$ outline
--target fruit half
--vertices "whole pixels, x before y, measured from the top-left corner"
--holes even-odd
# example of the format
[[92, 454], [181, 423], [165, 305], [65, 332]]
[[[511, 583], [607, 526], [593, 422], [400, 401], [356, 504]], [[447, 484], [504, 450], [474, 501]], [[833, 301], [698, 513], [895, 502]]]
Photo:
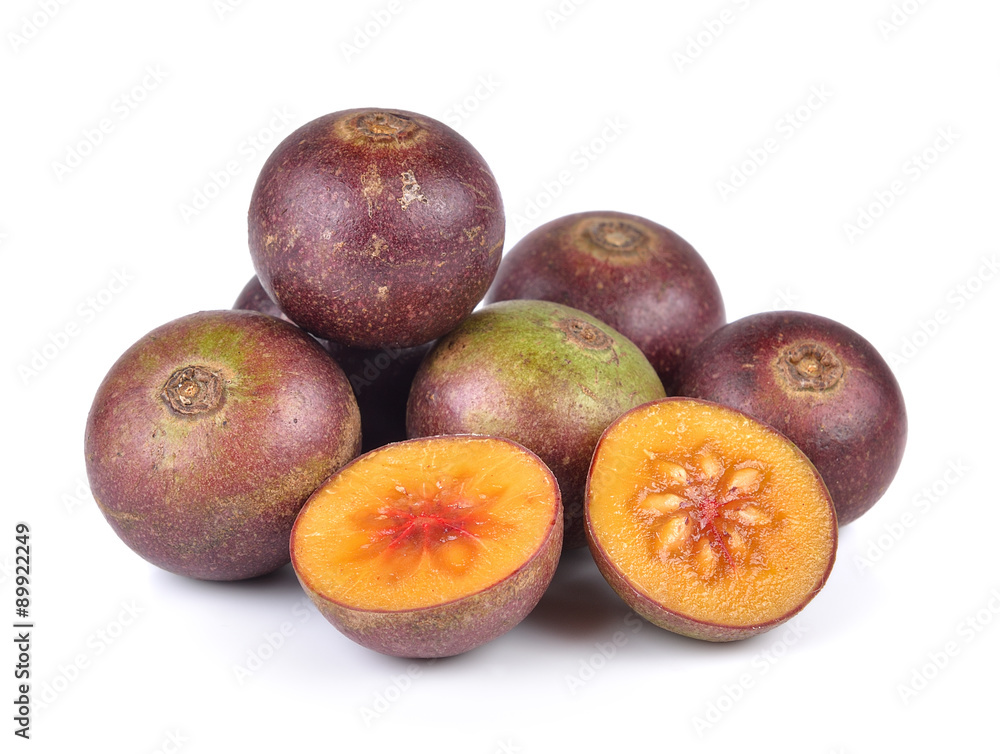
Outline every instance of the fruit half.
[[778, 626], [801, 610], [824, 585], [834, 561], [837, 542], [836, 514], [827, 489], [810, 461], [784, 436], [738, 411], [704, 401], [669, 397], [628, 411], [606, 430], [595, 452], [589, 475], [585, 509], [588, 544], [603, 575], [624, 600], [639, 614], [669, 631], [715, 642], [743, 639]]
[[300, 582], [323, 615], [345, 635], [363, 645], [386, 654], [407, 657], [444, 657], [468, 651], [509, 631], [532, 610], [553, 577], [562, 544], [562, 510], [558, 486], [550, 470], [534, 454], [512, 441], [483, 436], [426, 437], [388, 445], [359, 457], [325, 482], [311, 497], [296, 520], [291, 539], [292, 563]]

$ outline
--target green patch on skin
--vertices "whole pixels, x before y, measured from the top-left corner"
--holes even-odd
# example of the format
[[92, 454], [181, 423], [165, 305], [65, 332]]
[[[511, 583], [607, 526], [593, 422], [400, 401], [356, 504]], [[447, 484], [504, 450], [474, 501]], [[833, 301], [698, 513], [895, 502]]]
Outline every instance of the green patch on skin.
[[[584, 313], [550, 302], [510, 301], [491, 305], [471, 315], [453, 334], [446, 337], [441, 354], [428, 363], [430, 374], [443, 376], [463, 372], [478, 373], [490, 363], [501, 371], [495, 379], [515, 387], [519, 394], [550, 393], [552, 382], [576, 386], [586, 394], [590, 386], [657, 384], [658, 380], [648, 362], [635, 345], [606, 325]], [[599, 397], [591, 396], [597, 404], [604, 401]]]

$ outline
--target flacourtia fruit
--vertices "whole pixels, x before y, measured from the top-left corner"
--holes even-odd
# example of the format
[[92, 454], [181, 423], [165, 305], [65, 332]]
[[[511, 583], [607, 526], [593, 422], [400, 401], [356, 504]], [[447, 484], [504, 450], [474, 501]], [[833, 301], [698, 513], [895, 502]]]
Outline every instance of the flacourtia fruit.
[[86, 468], [95, 500], [115, 532], [134, 551], [153, 564], [177, 574], [211, 580], [237, 580], [266, 574], [289, 562], [288, 543], [293, 520], [309, 495], [324, 479], [357, 454], [360, 446], [360, 419], [357, 404], [344, 373], [316, 341], [300, 329], [276, 318], [249, 311], [214, 311], [187, 315], [153, 330], [128, 349], [111, 368], [98, 389], [86, 422], [85, 447]]
[[724, 326], [698, 346], [681, 369], [678, 393], [728, 405], [772, 426], [795, 442], [818, 468], [833, 497], [840, 525], [852, 522], [872, 507], [884, 494], [901, 464], [907, 433], [907, 419], [902, 392], [890, 368], [872, 344], [850, 328], [831, 319], [807, 313], [790, 311], [755, 314]]
[[641, 616], [670, 631], [709, 641], [730, 641], [749, 637], [780, 625], [800, 611], [824, 586], [836, 556], [837, 518], [828, 492], [816, 469], [795, 445], [772, 428], [730, 408], [688, 398], [668, 398], [631, 409], [608, 428], [596, 449], [589, 474], [586, 498], [586, 527], [589, 546], [601, 572], [619, 595]]
[[532, 231], [506, 253], [486, 298], [487, 302], [515, 299], [542, 299], [574, 307], [597, 317], [633, 341], [656, 369], [668, 394], [672, 392], [677, 369], [694, 347], [725, 322], [725, 311], [720, 289], [706, 262], [688, 242], [666, 227], [637, 215], [608, 211], [588, 211], [557, 218]]
[[253, 191], [248, 216], [250, 253], [264, 289], [290, 319], [314, 335], [347, 346], [370, 349], [421, 345], [443, 335], [473, 310], [488, 289], [501, 258], [504, 235], [504, 214], [499, 188], [486, 162], [470, 143], [448, 126], [427, 116], [405, 111], [365, 108], [336, 112], [310, 121], [283, 140], [265, 162]]
[[554, 575], [561, 549], [563, 520], [558, 486], [549, 469], [533, 454], [511, 441], [483, 436], [453, 436], [416, 439], [388, 445], [363, 455], [332, 476], [310, 498], [297, 518], [291, 537], [292, 564], [302, 586], [324, 616], [345, 635], [364, 646], [389, 655], [431, 658], [461, 654], [496, 638], [518, 624], [537, 603]]

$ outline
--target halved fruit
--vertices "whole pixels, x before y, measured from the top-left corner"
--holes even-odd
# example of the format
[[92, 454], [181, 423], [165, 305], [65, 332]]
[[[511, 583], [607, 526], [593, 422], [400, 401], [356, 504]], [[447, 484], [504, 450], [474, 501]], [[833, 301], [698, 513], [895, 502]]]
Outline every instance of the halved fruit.
[[462, 653], [504, 634], [522, 620], [536, 604], [554, 575], [562, 544], [563, 519], [559, 488], [552, 473], [534, 454], [514, 442], [489, 436], [457, 436], [422, 438], [388, 445], [359, 457], [325, 482], [309, 499], [297, 519], [291, 537], [291, 559], [299, 581], [324, 616], [345, 635], [363, 645], [386, 654], [407, 657], [442, 657]]
[[669, 631], [715, 642], [743, 639], [778, 626], [801, 610], [824, 585], [834, 561], [837, 542], [837, 517], [826, 486], [809, 460], [783, 435], [736, 410], [696, 399], [668, 398], [629, 410], [606, 430], [595, 452], [589, 474], [585, 510], [588, 544], [603, 575], [623, 599], [639, 614]]

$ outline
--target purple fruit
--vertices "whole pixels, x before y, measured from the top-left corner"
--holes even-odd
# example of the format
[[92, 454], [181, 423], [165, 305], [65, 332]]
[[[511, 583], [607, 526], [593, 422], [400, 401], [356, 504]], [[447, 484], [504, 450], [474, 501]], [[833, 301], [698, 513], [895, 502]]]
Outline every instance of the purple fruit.
[[801, 448], [820, 472], [831, 493], [841, 526], [859, 517], [882, 497], [901, 463], [907, 435], [907, 418], [901, 390], [887, 363], [869, 342], [845, 325], [820, 316], [798, 312], [772, 312], [749, 316], [721, 328], [694, 350], [681, 370], [678, 393], [734, 407], [779, 430]]
[[258, 178], [249, 208], [249, 243], [254, 265], [265, 290], [293, 322], [319, 337], [353, 347], [371, 349], [420, 345], [443, 335], [474, 309], [488, 288], [499, 264], [504, 239], [504, 212], [497, 183], [481, 155], [457, 132], [430, 117], [399, 110], [357, 109], [332, 113], [307, 123], [281, 142], [266, 162]]
[[540, 299], [556, 302], [585, 311], [608, 324], [634, 342], [654, 366], [668, 393], [672, 391], [677, 369], [692, 349], [713, 331], [725, 324], [725, 311], [718, 285], [701, 256], [681, 237], [661, 225], [638, 216], [616, 212], [591, 212], [559, 217], [528, 234], [505, 255], [486, 300], [490, 302], [512, 299]]
[[295, 516], [310, 494], [327, 477], [356, 455], [360, 445], [360, 422], [357, 405], [345, 375], [319, 343], [298, 328], [269, 316], [247, 311], [215, 311], [188, 315], [155, 329], [132, 346], [115, 363], [99, 387], [87, 420], [85, 442], [86, 467], [95, 499], [112, 528], [127, 545], [151, 563], [178, 574], [210, 580], [235, 580], [266, 574], [289, 562], [288, 542]]

